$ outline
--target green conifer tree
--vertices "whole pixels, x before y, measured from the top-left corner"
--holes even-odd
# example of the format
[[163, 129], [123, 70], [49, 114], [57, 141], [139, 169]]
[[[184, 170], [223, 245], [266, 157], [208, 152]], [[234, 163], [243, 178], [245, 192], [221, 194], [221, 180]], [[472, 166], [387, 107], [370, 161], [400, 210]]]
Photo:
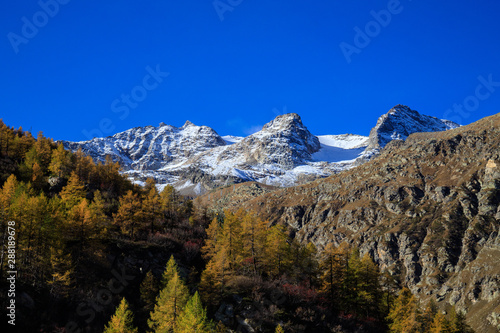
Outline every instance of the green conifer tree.
[[184, 309], [178, 319], [176, 328], [175, 332], [178, 333], [207, 333], [211, 331], [211, 327], [210, 323], [207, 318], [206, 311], [203, 306], [199, 295], [197, 291], [189, 300], [186, 305]]

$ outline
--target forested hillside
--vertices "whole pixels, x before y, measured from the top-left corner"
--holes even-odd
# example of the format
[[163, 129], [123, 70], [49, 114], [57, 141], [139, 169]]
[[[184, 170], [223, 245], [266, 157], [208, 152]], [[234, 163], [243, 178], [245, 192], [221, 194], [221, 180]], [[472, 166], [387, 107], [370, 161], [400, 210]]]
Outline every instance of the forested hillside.
[[[133, 185], [119, 173], [121, 167], [109, 159], [102, 165], [80, 152], [72, 153], [40, 134], [35, 138], [29, 133], [0, 124], [0, 227], [2, 246], [0, 270], [2, 291], [0, 301], [4, 310], [9, 303], [7, 274], [9, 254], [6, 245], [15, 241], [16, 291], [16, 329], [23, 332], [195, 332], [263, 331], [271, 332], [467, 332], [464, 315], [451, 309], [445, 316], [433, 303], [421, 304], [400, 279], [380, 269], [369, 254], [360, 255], [359, 248], [342, 244], [336, 248], [331, 242], [320, 251], [310, 241], [299, 242], [292, 229], [282, 224], [273, 225], [251, 211], [239, 210], [208, 211], [204, 206], [196, 206], [169, 186], [159, 192], [153, 181], [149, 179], [144, 187]], [[9, 240], [13, 226], [16, 235]]]

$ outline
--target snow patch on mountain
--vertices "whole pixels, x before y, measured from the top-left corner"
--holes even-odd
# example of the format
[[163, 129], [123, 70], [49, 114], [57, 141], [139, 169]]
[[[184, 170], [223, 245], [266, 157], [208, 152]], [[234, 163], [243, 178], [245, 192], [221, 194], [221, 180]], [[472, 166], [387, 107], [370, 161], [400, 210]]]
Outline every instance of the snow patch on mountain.
[[73, 142], [62, 142], [66, 148], [75, 151], [80, 149], [98, 162], [104, 162], [107, 154], [122, 165], [123, 173], [136, 183], [142, 185], [147, 178], [154, 178], [160, 189], [170, 183], [184, 195], [200, 195], [215, 187], [243, 181], [254, 181], [277, 186], [292, 186], [354, 167], [374, 157], [391, 140], [403, 140], [409, 135], [416, 132], [440, 131], [458, 127], [455, 123], [423, 115], [405, 106], [398, 105], [379, 118], [369, 137], [351, 134], [313, 136], [303, 123], [299, 115], [293, 113], [281, 115], [263, 126], [261, 130], [246, 137], [241, 137], [228, 135], [221, 137], [211, 128], [204, 126], [197, 126], [188, 121], [180, 128], [162, 123], [158, 127], [150, 126], [133, 128], [106, 138], [95, 138], [89, 141]]

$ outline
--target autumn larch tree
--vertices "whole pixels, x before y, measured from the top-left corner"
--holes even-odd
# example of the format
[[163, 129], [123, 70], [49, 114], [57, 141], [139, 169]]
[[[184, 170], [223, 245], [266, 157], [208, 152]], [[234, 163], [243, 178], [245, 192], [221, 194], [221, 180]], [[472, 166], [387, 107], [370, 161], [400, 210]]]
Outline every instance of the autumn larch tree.
[[121, 301], [114, 314], [106, 326], [103, 332], [106, 333], [137, 333], [137, 328], [133, 324], [134, 317], [132, 312], [129, 308], [128, 303], [124, 297]]
[[122, 233], [129, 236], [134, 240], [135, 233], [141, 220], [141, 203], [138, 197], [138, 195], [129, 190], [126, 195], [120, 198], [120, 203], [118, 211], [114, 216], [114, 223], [121, 228]]
[[148, 325], [155, 333], [175, 331], [177, 320], [188, 300], [189, 296], [188, 290], [184, 283], [177, 273], [176, 273], [168, 283], [166, 288], [160, 291], [157, 301], [148, 321]]

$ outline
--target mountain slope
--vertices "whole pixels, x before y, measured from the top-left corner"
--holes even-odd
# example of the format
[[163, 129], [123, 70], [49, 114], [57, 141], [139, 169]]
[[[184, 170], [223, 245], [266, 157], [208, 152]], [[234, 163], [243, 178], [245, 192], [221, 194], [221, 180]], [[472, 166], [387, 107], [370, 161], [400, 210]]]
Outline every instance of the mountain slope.
[[[294, 229], [297, 238], [303, 242], [311, 241], [321, 248], [328, 244], [346, 242], [359, 247], [362, 253], [370, 253], [380, 266], [395, 276], [401, 276], [401, 282], [424, 300], [433, 297], [444, 308], [451, 305], [467, 312], [469, 321], [477, 332], [495, 332], [500, 314], [500, 153], [500, 113], [470, 125], [439, 133], [421, 133], [410, 135], [406, 141], [394, 141], [388, 144], [378, 157], [356, 168], [302, 186], [274, 191], [237, 205], [254, 210], [273, 223], [283, 223]], [[226, 199], [226, 208], [231, 206], [231, 199]]]
[[390, 138], [403, 139], [408, 135], [417, 131], [438, 131], [447, 129], [458, 125], [432, 117], [421, 115], [407, 107], [398, 105], [379, 119], [369, 138], [352, 134], [315, 136], [311, 134], [298, 115], [292, 113], [279, 116], [264, 126], [262, 130], [245, 138], [230, 136], [221, 137], [211, 128], [204, 126], [197, 126], [189, 122], [179, 128], [161, 123], [158, 127], [148, 126], [131, 129], [113, 136], [80, 142], [63, 142], [65, 147], [74, 151], [80, 148], [97, 161], [104, 161], [106, 155], [110, 155], [114, 161], [119, 161], [128, 177], [139, 183], [150, 177], [160, 184], [171, 184], [186, 195], [198, 195], [217, 187], [227, 184], [248, 181], [255, 181], [274, 186], [291, 186], [301, 184], [345, 170], [362, 163], [376, 155]]

